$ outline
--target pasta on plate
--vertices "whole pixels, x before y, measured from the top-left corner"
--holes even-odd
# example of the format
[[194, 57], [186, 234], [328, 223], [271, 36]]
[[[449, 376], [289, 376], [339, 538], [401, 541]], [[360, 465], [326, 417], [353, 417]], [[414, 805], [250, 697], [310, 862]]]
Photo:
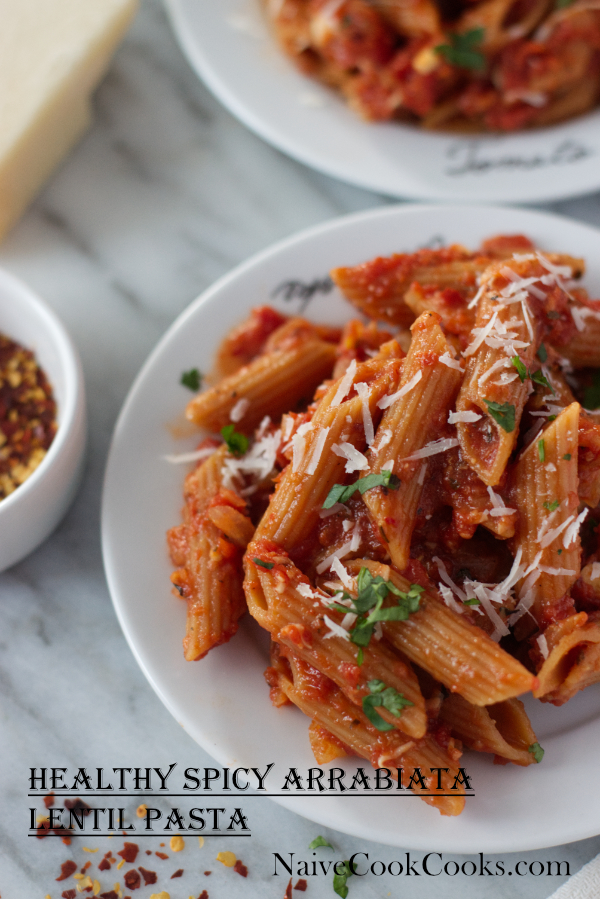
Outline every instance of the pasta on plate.
[[316, 324], [260, 306], [226, 338], [218, 354], [218, 380], [188, 403], [187, 418], [216, 436], [204, 437], [193, 457], [197, 465], [185, 478], [183, 521], [168, 532], [174, 593], [188, 603], [184, 657], [194, 661], [234, 635], [245, 608], [271, 636], [271, 662], [265, 674], [274, 706], [293, 703], [310, 718], [309, 739], [319, 765], [350, 754], [365, 758], [377, 768], [432, 771], [423, 799], [448, 816], [462, 812], [465, 790], [455, 788], [462, 748], [493, 754], [496, 763], [538, 764], [544, 755], [519, 697], [527, 693], [558, 706], [600, 679], [600, 416], [586, 406], [600, 406], [600, 300], [591, 300], [581, 285], [584, 260], [537, 249], [526, 236], [491, 237], [475, 252], [458, 245], [375, 259], [358, 266], [334, 269], [330, 276], [360, 315], [341, 328]]
[[428, 128], [470, 131], [507, 131], [554, 124], [593, 109], [600, 97], [600, 3], [596, 0], [362, 0], [264, 0], [265, 9], [280, 46], [302, 71], [341, 92], [351, 108], [368, 121], [396, 119], [421, 123]]

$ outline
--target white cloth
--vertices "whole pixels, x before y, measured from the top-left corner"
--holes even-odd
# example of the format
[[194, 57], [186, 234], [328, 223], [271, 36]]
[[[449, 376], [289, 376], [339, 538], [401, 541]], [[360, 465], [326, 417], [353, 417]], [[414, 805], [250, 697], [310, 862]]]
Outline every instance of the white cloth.
[[586, 865], [547, 899], [598, 899], [600, 896], [600, 854]]

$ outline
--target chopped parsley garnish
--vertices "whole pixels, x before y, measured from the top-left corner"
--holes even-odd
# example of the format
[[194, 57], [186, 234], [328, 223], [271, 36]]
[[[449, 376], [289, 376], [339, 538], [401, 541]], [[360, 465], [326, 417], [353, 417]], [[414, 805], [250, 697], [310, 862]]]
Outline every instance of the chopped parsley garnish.
[[544, 375], [543, 375], [541, 369], [533, 373], [530, 372], [530, 377], [533, 382], [542, 385], [551, 390], [552, 394], [555, 395], [555, 392], [552, 386]]
[[537, 354], [538, 357], [541, 362], [544, 363], [547, 361], [548, 355], [545, 345], [541, 343], [538, 349]]
[[555, 420], [557, 416], [555, 415], [550, 415], [549, 417], [548, 415], [547, 422], [549, 423]]
[[516, 368], [521, 382], [525, 382], [524, 381], [528, 375], [528, 371], [526, 366], [518, 356], [516, 356], [511, 358], [512, 365]]
[[202, 376], [200, 372], [197, 368], [193, 368], [188, 371], [182, 373], [180, 380], [181, 384], [194, 392], [198, 392], [201, 386], [202, 380]]
[[481, 605], [481, 603], [479, 599], [475, 598], [471, 598], [466, 600], [465, 601], [464, 599], [463, 604], [469, 606], [476, 606]]
[[511, 358], [511, 363], [517, 371], [521, 382], [524, 382], [527, 377], [533, 382], [544, 386], [556, 394], [552, 386], [544, 375], [541, 368], [534, 372], [527, 368], [520, 358], [521, 357], [516, 356]]
[[570, 461], [572, 457], [570, 453], [567, 453], [563, 455], [563, 460]]
[[541, 462], [545, 462], [545, 439], [539, 440], [537, 445], [538, 447], [538, 452], [539, 458]]
[[560, 504], [559, 500], [555, 499], [553, 502], [547, 501], [543, 502], [543, 506], [547, 511], [552, 512], [558, 508]]
[[515, 429], [516, 424], [515, 415], [515, 406], [508, 403], [497, 403], [486, 399], [484, 401], [487, 405], [489, 414], [493, 417], [500, 427], [508, 433], [512, 433]]
[[274, 567], [274, 563], [270, 562], [266, 562], [258, 558], [253, 558], [253, 562], [260, 567], [264, 568], [265, 569], [270, 570]]
[[369, 720], [378, 730], [383, 732], [393, 730], [393, 726], [384, 720], [376, 710], [377, 707], [383, 707], [396, 717], [400, 717], [404, 708], [415, 705], [393, 688], [386, 685], [383, 681], [375, 679], [368, 682], [369, 695], [363, 697], [362, 702], [363, 711]]
[[600, 407], [600, 371], [595, 371], [592, 376], [592, 384], [584, 388], [583, 404], [586, 409], [594, 410]]
[[438, 45], [433, 49], [449, 63], [457, 67], [481, 71], [486, 68], [486, 58], [478, 49], [485, 36], [485, 30], [482, 26], [463, 33], [452, 33], [448, 35], [449, 43]]
[[243, 455], [247, 452], [249, 443], [248, 437], [243, 434], [236, 432], [234, 424], [228, 424], [221, 429], [221, 435], [226, 443], [229, 452], [233, 455], [238, 457]]
[[[418, 585], [412, 584], [408, 593], [402, 593], [393, 583], [384, 580], [381, 576], [373, 577], [368, 568], [361, 568], [357, 579], [358, 595], [356, 599], [352, 598], [346, 593], [341, 594], [343, 599], [350, 599], [353, 606], [349, 607], [333, 602], [329, 608], [345, 613], [351, 612], [357, 615], [357, 619], [349, 632], [351, 641], [361, 647], [368, 646], [374, 631], [376, 623], [382, 621], [404, 621], [419, 608], [420, 596], [424, 588]], [[383, 603], [390, 592], [398, 598], [397, 604], [383, 609]]]
[[309, 844], [308, 848], [312, 850], [321, 847], [328, 848], [333, 850], [334, 849], [333, 845], [329, 842], [322, 836], [318, 836]]
[[345, 504], [358, 489], [362, 496], [365, 492], [378, 486], [387, 487], [391, 489], [398, 489], [401, 483], [398, 477], [388, 470], [383, 470], [380, 474], [372, 473], [350, 485], [335, 484], [331, 489], [323, 505], [323, 509], [328, 509], [337, 503]]
[[544, 756], [544, 750], [537, 741], [528, 747], [528, 751], [534, 756], [535, 762], [539, 764], [542, 760]]
[[561, 555], [563, 551], [562, 548], [560, 549], [558, 549], [557, 552], [558, 555]]
[[360, 666], [363, 664], [364, 659], [364, 655], [363, 648], [359, 647], [357, 654], [356, 661], [357, 665]]
[[333, 889], [335, 893], [343, 899], [345, 899], [348, 895], [349, 889], [347, 885], [347, 881], [350, 876], [352, 876], [352, 872], [349, 861], [343, 861], [343, 872], [339, 874], [337, 870], [340, 863], [336, 863], [334, 868]]

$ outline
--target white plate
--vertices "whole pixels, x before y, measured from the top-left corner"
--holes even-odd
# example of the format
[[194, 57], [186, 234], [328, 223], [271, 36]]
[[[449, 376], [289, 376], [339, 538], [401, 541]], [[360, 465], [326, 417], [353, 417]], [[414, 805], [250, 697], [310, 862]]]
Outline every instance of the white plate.
[[[416, 207], [404, 206], [338, 219], [291, 238], [251, 259], [218, 282], [186, 310], [165, 335], [141, 371], [121, 412], [112, 442], [104, 489], [102, 521], [104, 561], [109, 585], [121, 626], [145, 675], [163, 702], [192, 737], [223, 766], [276, 765], [268, 783], [279, 792], [289, 766], [304, 770], [316, 765], [309, 747], [306, 718], [294, 708], [273, 709], [262, 674], [268, 663], [268, 640], [248, 615], [235, 638], [197, 663], [184, 662], [181, 645], [185, 621], [185, 604], [171, 597], [165, 531], [180, 520], [183, 468], [161, 461], [163, 454], [188, 451], [198, 438], [175, 440], [168, 427], [179, 418], [190, 393], [178, 384], [181, 372], [192, 367], [209, 370], [218, 341], [256, 305], [269, 302], [287, 313], [300, 311], [309, 296], [307, 314], [316, 321], [339, 322], [351, 317], [351, 310], [335, 289], [327, 293], [318, 290], [331, 266], [361, 262], [375, 255], [458, 241], [476, 247], [482, 238], [498, 233], [527, 233], [543, 248], [585, 256], [589, 264], [588, 286], [600, 296], [600, 232], [561, 218], [529, 211], [484, 207]], [[492, 765], [491, 757], [467, 753], [463, 762], [472, 777], [476, 795], [459, 818], [446, 819], [414, 797], [312, 796], [278, 800], [295, 812], [344, 832], [398, 846], [453, 852], [498, 852], [534, 849], [584, 838], [600, 833], [600, 689], [591, 688], [561, 708], [530, 702], [534, 726], [547, 753], [542, 764], [525, 769]]]
[[176, 34], [190, 62], [219, 100], [250, 129], [290, 156], [329, 175], [387, 195], [421, 199], [477, 202], [528, 203], [549, 201], [592, 192], [600, 188], [600, 110], [551, 128], [505, 136], [457, 137], [423, 131], [415, 127], [393, 123], [368, 124], [360, 120], [332, 91], [301, 75], [277, 47], [267, 27], [258, 0], [165, 0]]

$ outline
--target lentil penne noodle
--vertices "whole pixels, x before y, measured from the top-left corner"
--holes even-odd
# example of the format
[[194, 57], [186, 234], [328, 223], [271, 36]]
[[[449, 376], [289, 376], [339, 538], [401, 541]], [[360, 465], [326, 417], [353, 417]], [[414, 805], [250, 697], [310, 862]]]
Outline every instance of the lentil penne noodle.
[[439, 719], [449, 725], [454, 736], [470, 749], [480, 752], [492, 753], [498, 759], [508, 761], [523, 767], [535, 763], [533, 748], [538, 742], [522, 702], [515, 698], [485, 707], [474, 706], [458, 694], [452, 694], [443, 701]]

